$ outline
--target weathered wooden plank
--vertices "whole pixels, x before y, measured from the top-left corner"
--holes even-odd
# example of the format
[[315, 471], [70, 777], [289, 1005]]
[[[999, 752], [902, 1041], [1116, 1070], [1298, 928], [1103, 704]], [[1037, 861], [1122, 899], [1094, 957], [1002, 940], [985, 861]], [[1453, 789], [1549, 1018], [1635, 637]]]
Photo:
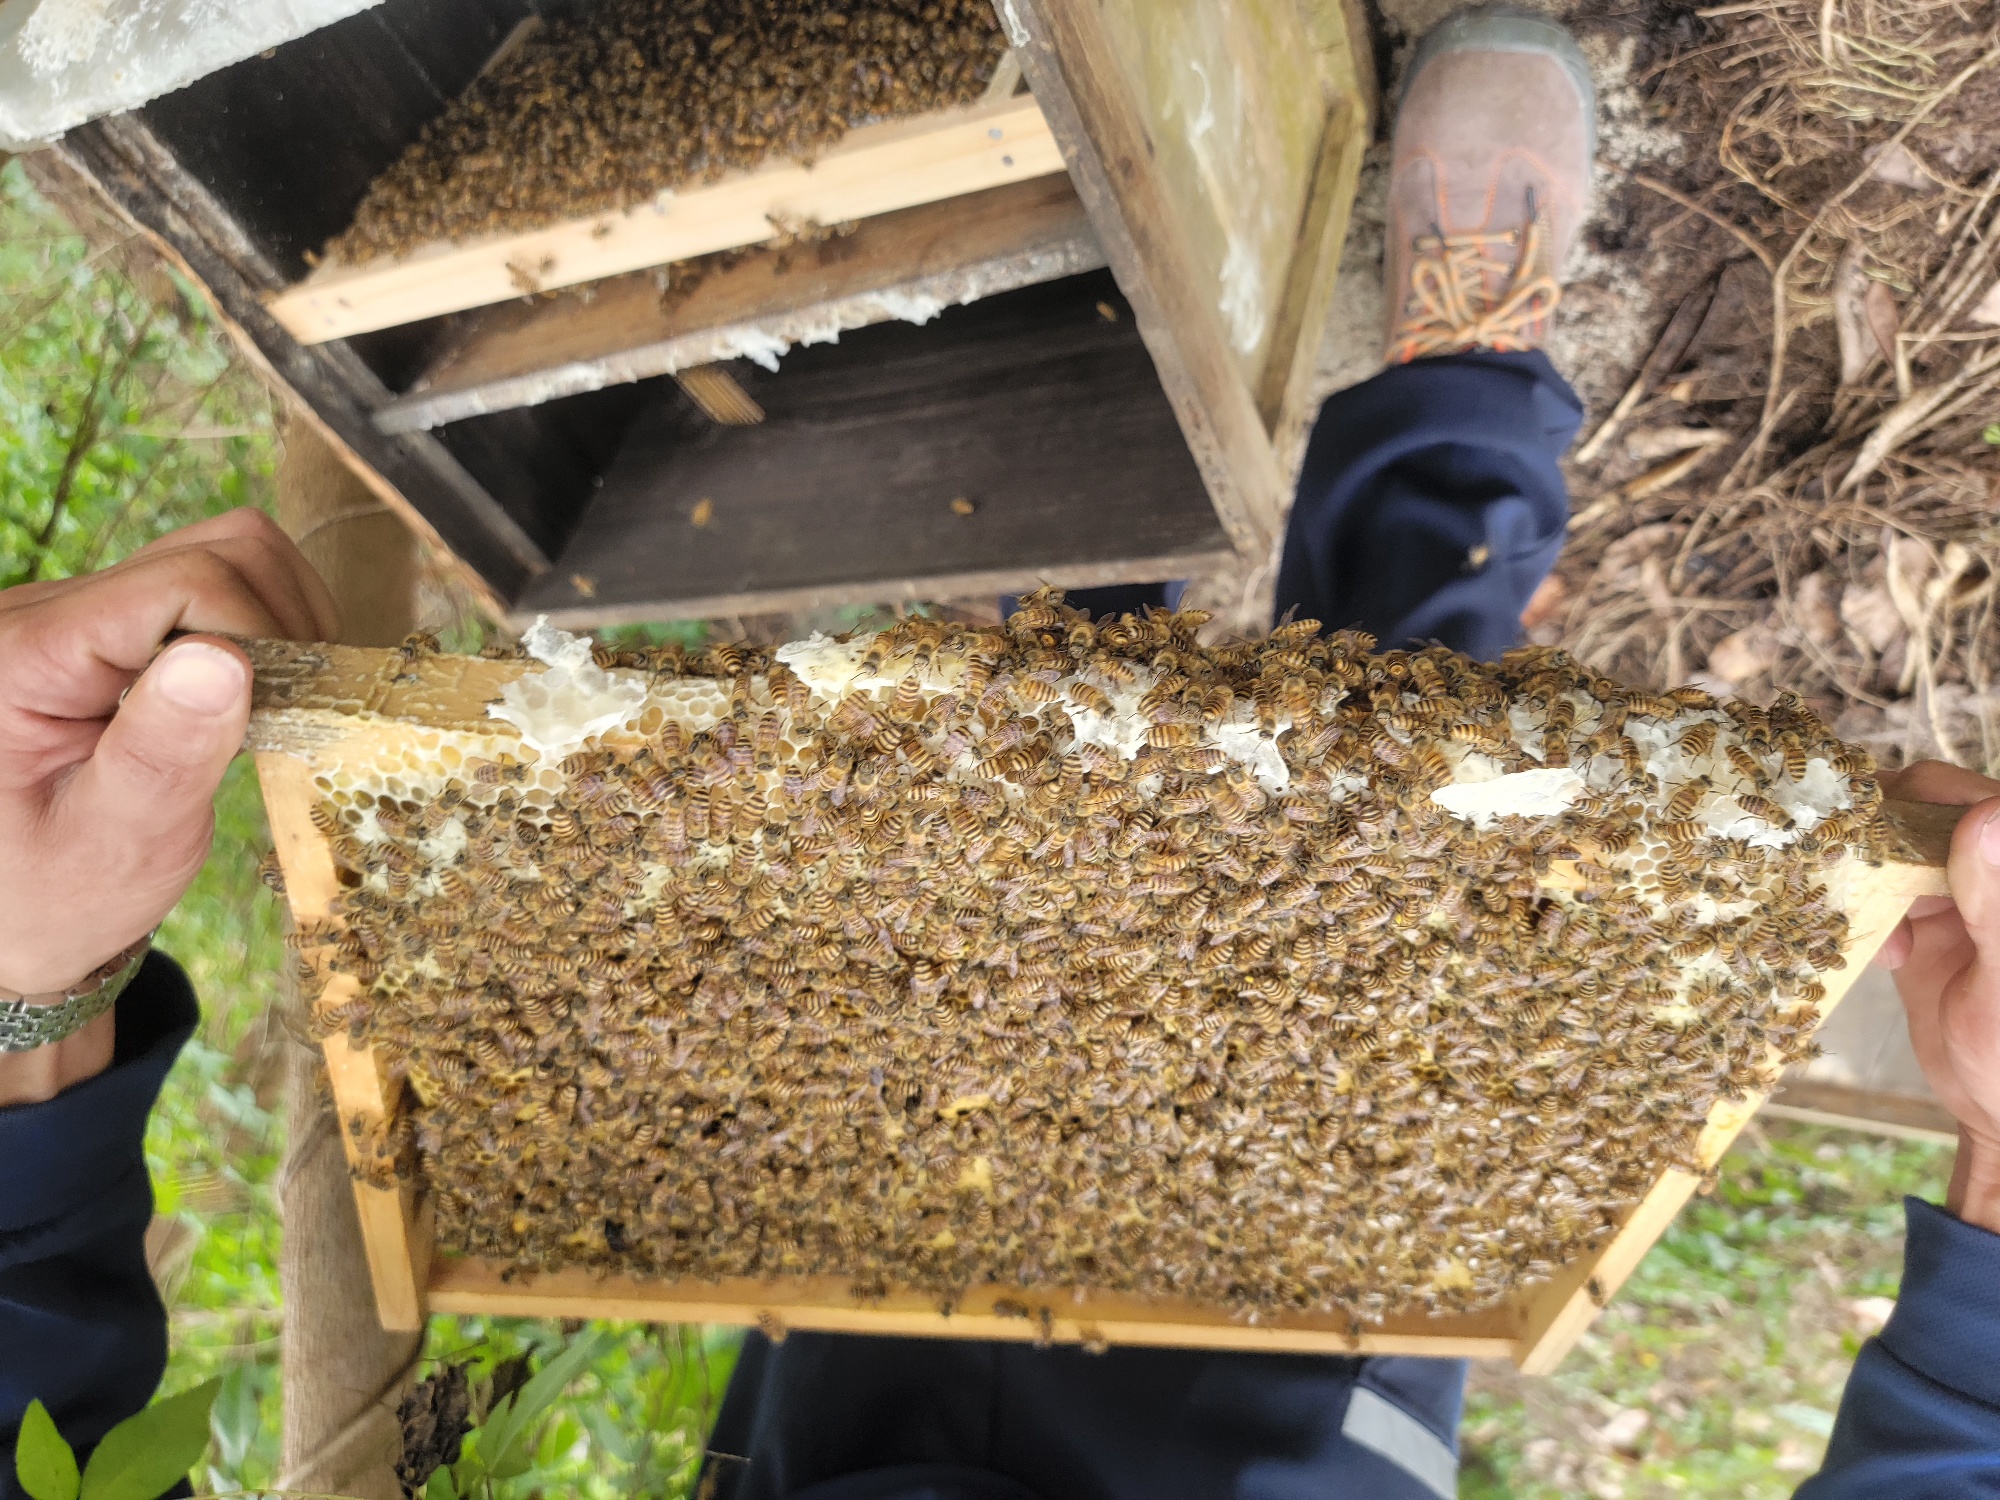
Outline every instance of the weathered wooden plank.
[[1866, 1089], [1807, 1078], [1789, 1078], [1763, 1106], [1763, 1113], [1783, 1119], [1943, 1144], [1956, 1144], [1960, 1137], [1958, 1122], [1933, 1095]]
[[658, 197], [621, 215], [596, 215], [547, 228], [430, 246], [409, 255], [350, 265], [329, 262], [270, 301], [272, 316], [303, 343], [316, 343], [771, 239], [785, 223], [834, 224], [1061, 171], [1063, 161], [1034, 98], [1023, 96], [856, 129], [812, 163], [780, 162]]
[[1093, 273], [948, 310], [930, 325], [883, 324], [848, 335], [839, 345], [795, 349], [777, 375], [733, 366], [767, 418], [755, 426], [721, 428], [693, 415], [670, 386], [638, 420], [552, 572], [517, 600], [515, 610], [584, 624], [734, 611], [751, 605], [952, 596], [992, 588], [1032, 587], [1039, 578], [1071, 585], [1177, 577], [1229, 547], [1127, 309], [1108, 276]]
[[1820, 1031], [1821, 1056], [1791, 1068], [1765, 1110], [1778, 1117], [1924, 1139], [1956, 1141], [1957, 1125], [1932, 1088], [1912, 1047], [1905, 1010], [1891, 973], [1873, 968], [1860, 975], [1837, 1012]]
[[1202, 284], [1183, 244], [1185, 229], [1153, 161], [1156, 144], [1135, 99], [1101, 13], [1075, 0], [998, 0], [997, 6], [1028, 79], [1060, 142], [1073, 180], [1102, 238], [1109, 262], [1132, 307], [1182, 431], [1229, 536], [1240, 553], [1261, 557], [1277, 540], [1288, 495], [1264, 423], [1224, 332], [1212, 288]]
[[1098, 268], [1105, 260], [1088, 216], [1065, 176], [1060, 173], [862, 220], [849, 233], [812, 243], [760, 250], [705, 274], [685, 295], [662, 290], [654, 272], [629, 273], [546, 299], [518, 300], [467, 314], [408, 392], [378, 411], [375, 423], [385, 433], [418, 430], [480, 414], [747, 355], [775, 357], [782, 349], [896, 317], [933, 315], [942, 307]]
[[670, 597], [642, 596], [621, 601], [562, 601], [556, 584], [547, 592], [555, 602], [526, 601], [508, 616], [509, 623], [524, 630], [542, 615], [564, 628], [581, 629], [682, 618], [719, 618], [811, 610], [847, 605], [927, 604], [1022, 594], [1044, 585], [1079, 590], [1118, 584], [1148, 584], [1203, 575], [1225, 564], [1234, 554], [1219, 530], [1210, 546], [1180, 552], [1144, 553], [1078, 562], [1026, 561], [961, 571], [916, 571], [894, 578], [817, 582]]

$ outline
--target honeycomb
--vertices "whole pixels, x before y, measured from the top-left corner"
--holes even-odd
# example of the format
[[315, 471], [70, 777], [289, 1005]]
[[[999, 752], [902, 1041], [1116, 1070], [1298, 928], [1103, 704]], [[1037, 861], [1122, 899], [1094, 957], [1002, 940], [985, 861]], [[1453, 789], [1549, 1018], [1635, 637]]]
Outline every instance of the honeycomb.
[[571, 218], [624, 210], [672, 190], [776, 159], [811, 158], [858, 125], [976, 102], [1007, 49], [989, 0], [634, 0], [604, 0], [573, 17], [550, 20], [483, 72], [370, 187], [350, 228], [328, 245], [328, 254], [348, 264], [403, 253], [440, 241], [541, 228]]
[[535, 659], [474, 728], [405, 731], [318, 776], [315, 816], [342, 874], [333, 923], [300, 939], [361, 988], [329, 991], [314, 1017], [401, 1062], [415, 1091], [402, 1145], [435, 1204], [439, 1246], [529, 1271], [571, 1267], [682, 1278], [838, 1276], [861, 1297], [917, 1288], [947, 1308], [976, 1285], [1182, 1298], [1254, 1319], [1290, 1309], [1342, 1313], [1359, 1322], [1409, 1310], [1470, 1311], [1510, 1297], [1599, 1243], [1668, 1165], [1686, 1164], [1712, 1103], [1768, 1084], [1781, 1062], [1806, 1055], [1826, 972], [1842, 966], [1844, 856], [1872, 858], [1873, 768], [1788, 695], [1768, 707], [1626, 688], [1543, 648], [1480, 664], [1441, 648], [1374, 654], [1369, 638], [1297, 621], [1260, 640], [1202, 645], [1198, 612], [1092, 619], [1044, 591], [999, 629], [908, 619], [883, 632], [781, 645], [616, 653], [538, 626], [525, 643]]

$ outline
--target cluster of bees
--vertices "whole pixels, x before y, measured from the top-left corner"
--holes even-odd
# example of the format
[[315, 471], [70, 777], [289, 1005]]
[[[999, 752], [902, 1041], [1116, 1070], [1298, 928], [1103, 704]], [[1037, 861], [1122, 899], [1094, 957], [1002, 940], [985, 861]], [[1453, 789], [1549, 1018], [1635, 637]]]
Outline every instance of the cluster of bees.
[[776, 159], [813, 157], [857, 125], [974, 102], [982, 95], [1007, 47], [989, 0], [831, 0], [813, 5], [780, 0], [605, 0], [572, 18], [549, 21], [475, 80], [371, 187], [350, 228], [328, 246], [328, 254], [348, 264], [486, 233], [529, 230], [576, 217], [624, 211], [661, 193]]
[[[840, 1276], [861, 1297], [921, 1288], [947, 1307], [974, 1285], [1169, 1296], [1240, 1312], [1470, 1310], [1501, 1300], [1599, 1243], [1669, 1164], [1685, 1164], [1713, 1102], [1768, 1083], [1778, 1062], [1803, 1057], [1846, 927], [1827, 870], [1849, 852], [1872, 858], [1873, 768], [1789, 697], [1767, 708], [1627, 689], [1545, 649], [1480, 664], [1441, 648], [1373, 654], [1368, 637], [1292, 622], [1259, 641], [1202, 645], [1199, 612], [1091, 619], [1044, 592], [998, 629], [910, 619], [878, 634], [783, 648], [596, 654], [600, 666], [651, 673], [646, 713], [551, 766], [497, 752], [394, 794], [341, 791], [315, 813], [348, 883], [333, 928], [305, 935], [362, 993], [317, 1015], [403, 1062], [418, 1097], [407, 1126], [444, 1248], [528, 1271], [576, 1266], [670, 1278]], [[1460, 815], [1433, 794], [1525, 771], [1574, 780], [1559, 811]]]

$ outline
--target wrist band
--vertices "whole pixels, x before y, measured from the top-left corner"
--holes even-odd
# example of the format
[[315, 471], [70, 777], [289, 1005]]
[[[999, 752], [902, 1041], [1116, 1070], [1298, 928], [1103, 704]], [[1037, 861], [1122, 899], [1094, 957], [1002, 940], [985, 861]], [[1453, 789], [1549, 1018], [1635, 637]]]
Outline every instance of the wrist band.
[[63, 1040], [109, 1010], [140, 969], [152, 943], [151, 932], [66, 989], [41, 995], [21, 995], [0, 991], [0, 1053], [27, 1052]]

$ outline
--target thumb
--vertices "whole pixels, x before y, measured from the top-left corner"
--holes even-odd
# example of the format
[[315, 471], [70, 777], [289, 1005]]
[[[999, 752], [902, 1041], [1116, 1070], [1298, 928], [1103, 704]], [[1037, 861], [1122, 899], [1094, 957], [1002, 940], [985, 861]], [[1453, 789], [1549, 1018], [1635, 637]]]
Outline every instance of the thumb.
[[189, 875], [205, 854], [211, 825], [211, 800], [227, 767], [242, 744], [250, 707], [251, 667], [240, 651], [223, 641], [198, 637], [180, 640], [161, 653], [132, 686], [65, 797], [71, 817], [87, 822], [98, 837], [113, 830], [138, 859], [140, 880], [153, 871], [169, 880], [185, 866]]
[[2000, 797], [1968, 807], [1955, 829], [1948, 865], [1948, 876], [1953, 899], [1964, 922], [1966, 931], [1979, 953], [1982, 965], [2000, 970]]
[[1971, 808], [1955, 830], [1948, 873], [1965, 932], [1977, 956], [1938, 991], [1935, 1044], [1949, 1064], [1957, 1087], [1943, 1099], [1964, 1126], [1989, 1140], [2000, 1140], [2000, 799], [1990, 799]]

